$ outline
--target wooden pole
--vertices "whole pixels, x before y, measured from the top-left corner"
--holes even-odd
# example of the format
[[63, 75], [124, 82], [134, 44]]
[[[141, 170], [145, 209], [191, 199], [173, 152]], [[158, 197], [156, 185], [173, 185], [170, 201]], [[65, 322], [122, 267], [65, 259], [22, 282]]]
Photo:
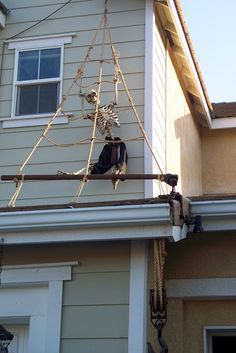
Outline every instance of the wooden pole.
[[[166, 174], [112, 174], [88, 174], [86, 177], [87, 180], [152, 180], [156, 179], [166, 183], [172, 186], [176, 186], [178, 179], [178, 175]], [[82, 180], [86, 176], [83, 174], [77, 174], [79, 175], [72, 174], [68, 174], [50, 174], [28, 175], [2, 175], [1, 178], [2, 181], [13, 181], [17, 182], [22, 180], [27, 181], [43, 181], [66, 180]]]

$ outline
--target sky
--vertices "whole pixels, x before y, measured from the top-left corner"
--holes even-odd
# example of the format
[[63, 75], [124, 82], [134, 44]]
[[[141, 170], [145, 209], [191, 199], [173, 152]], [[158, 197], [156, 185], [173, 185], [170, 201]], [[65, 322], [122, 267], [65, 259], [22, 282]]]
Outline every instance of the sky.
[[236, 101], [236, 37], [236, 0], [229, 0], [225, 1], [219, 0], [180, 0], [183, 12], [185, 18], [192, 42], [208, 93], [211, 102], [229, 102]]

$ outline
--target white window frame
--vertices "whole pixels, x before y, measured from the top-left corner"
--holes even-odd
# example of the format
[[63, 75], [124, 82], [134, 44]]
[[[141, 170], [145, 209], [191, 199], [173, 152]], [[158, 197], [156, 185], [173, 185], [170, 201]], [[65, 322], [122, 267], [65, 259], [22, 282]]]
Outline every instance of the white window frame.
[[[16, 115], [17, 97], [17, 88], [20, 86], [27, 86], [27, 87], [34, 84], [35, 85], [40, 85], [44, 83], [59, 83], [60, 86], [59, 91], [58, 101], [59, 103], [61, 101], [62, 93], [63, 67], [64, 49], [64, 45], [60, 45], [58, 46], [51, 46], [39, 48], [25, 49], [16, 49], [15, 54], [14, 74], [13, 85], [12, 105], [11, 112], [11, 118], [17, 118], [15, 117], [24, 118], [22, 119], [34, 116], [32, 117], [38, 118], [48, 116], [48, 114], [52, 114], [54, 112], [38, 114]], [[39, 50], [44, 50], [46, 49], [59, 49], [61, 50], [60, 55], [60, 70], [59, 77], [54, 78], [40, 79], [20, 81], [19, 82], [17, 78], [18, 74], [19, 58], [19, 54], [23, 52], [27, 52], [32, 50], [41, 51]]]
[[213, 350], [212, 343], [212, 337], [215, 336], [236, 336], [236, 326], [207, 326], [203, 328], [204, 349], [204, 353], [213, 353], [212, 348]]
[[[9, 50], [15, 50], [14, 72], [13, 81], [13, 92], [12, 97], [11, 118], [3, 120], [3, 128], [11, 128], [18, 127], [31, 126], [44, 125], [48, 123], [53, 113], [26, 115], [21, 115], [19, 116], [15, 115], [16, 108], [17, 92], [17, 86], [19, 85], [19, 81], [17, 81], [17, 77], [19, 57], [19, 53], [23, 51], [47, 49], [60, 48], [61, 50], [60, 77], [55, 79], [51, 79], [39, 80], [38, 83], [49, 82], [60, 82], [59, 101], [61, 103], [62, 95], [63, 77], [64, 55], [64, 45], [72, 43], [72, 37], [74, 36], [73, 32], [68, 34], [65, 34], [49, 36], [44, 36], [33, 38], [19, 39], [11, 40], [7, 41]], [[59, 115], [54, 121], [55, 124], [68, 123], [68, 118], [64, 116]], [[36, 83], [36, 80], [29, 81], [28, 79], [27, 84]]]
[[62, 263], [38, 264], [14, 266], [3, 266], [3, 270], [1, 274], [1, 279], [0, 296], [2, 305], [0, 307], [0, 322], [3, 324], [22, 324], [29, 325], [29, 330], [28, 351], [36, 353], [60, 353], [61, 316], [62, 312], [63, 288], [63, 281], [67, 281], [72, 279], [72, 265], [78, 265], [78, 262], [66, 262]]

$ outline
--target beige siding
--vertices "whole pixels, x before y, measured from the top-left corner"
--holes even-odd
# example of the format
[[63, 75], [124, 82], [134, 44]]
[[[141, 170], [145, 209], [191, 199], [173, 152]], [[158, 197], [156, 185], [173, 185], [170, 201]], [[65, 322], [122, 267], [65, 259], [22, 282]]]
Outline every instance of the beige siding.
[[[142, 121], [143, 120], [144, 88], [144, 51], [145, 19], [145, 0], [131, 0], [127, 2], [119, 2], [112, 0], [109, 3], [109, 19], [111, 27], [113, 41], [120, 54], [120, 64], [132, 96], [137, 106]], [[104, 0], [91, 0], [89, 1], [73, 1], [44, 22], [24, 33], [20, 37], [29, 37], [52, 34], [67, 33], [75, 32], [72, 43], [65, 45], [63, 76], [63, 94], [65, 94], [86, 54], [102, 15]], [[39, 147], [24, 172], [29, 173], [55, 173], [59, 170], [75, 171], [85, 167], [88, 156], [88, 145], [71, 148], [58, 148], [50, 145], [44, 141]], [[31, 148], [42, 133], [44, 127], [35, 127], [2, 129], [0, 120], [1, 139], [0, 144], [0, 174], [14, 174], [30, 152]], [[25, 1], [8, 0], [6, 6], [12, 10], [7, 18], [7, 26], [0, 34], [0, 40], [9, 38], [32, 25], [60, 7], [64, 3], [55, 0]], [[55, 183], [33, 183], [25, 185], [19, 198], [18, 205], [45, 204], [71, 202], [79, 183]], [[138, 198], [143, 197], [144, 186], [142, 181], [119, 183], [118, 188], [114, 193], [110, 182], [95, 183], [91, 182], [87, 184], [80, 201], [100, 201], [113, 199]], [[5, 43], [3, 57], [3, 68], [0, 92], [0, 119], [10, 118], [11, 113], [11, 107], [14, 61], [14, 50], [9, 50]], [[59, 126], [53, 127], [48, 136], [58, 143], [70, 143], [76, 142], [82, 138], [91, 136], [92, 126], [91, 121], [80, 119]], [[126, 139], [141, 136], [134, 114], [129, 110], [119, 113], [121, 128], [114, 128], [114, 134]], [[130, 173], [143, 173], [143, 144], [136, 141], [127, 143], [129, 158], [128, 169]], [[86, 83], [90, 84], [98, 80], [98, 60], [101, 50], [102, 35], [99, 35], [91, 55], [91, 60], [86, 67], [85, 76]], [[77, 86], [72, 92], [63, 109], [76, 117], [81, 115], [79, 93]], [[10, 198], [14, 189], [14, 185], [7, 183], [0, 183], [0, 206], [4, 206]], [[103, 84], [100, 104], [108, 103], [114, 100], [113, 85]], [[119, 106], [117, 110], [129, 107], [129, 101], [123, 85], [119, 85]], [[113, 65], [104, 63], [104, 80], [113, 80]], [[103, 144], [95, 145], [92, 161], [96, 161], [103, 146]], [[106, 46], [104, 54], [105, 59], [111, 59], [110, 47]], [[87, 104], [86, 109], [91, 109]]]

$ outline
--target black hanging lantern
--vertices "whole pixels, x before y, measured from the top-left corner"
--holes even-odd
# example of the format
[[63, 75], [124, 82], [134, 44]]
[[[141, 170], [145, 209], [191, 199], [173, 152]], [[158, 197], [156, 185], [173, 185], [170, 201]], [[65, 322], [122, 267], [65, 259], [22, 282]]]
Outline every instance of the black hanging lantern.
[[8, 353], [8, 346], [12, 340], [14, 336], [13, 334], [8, 331], [1, 325], [0, 326], [0, 353]]

